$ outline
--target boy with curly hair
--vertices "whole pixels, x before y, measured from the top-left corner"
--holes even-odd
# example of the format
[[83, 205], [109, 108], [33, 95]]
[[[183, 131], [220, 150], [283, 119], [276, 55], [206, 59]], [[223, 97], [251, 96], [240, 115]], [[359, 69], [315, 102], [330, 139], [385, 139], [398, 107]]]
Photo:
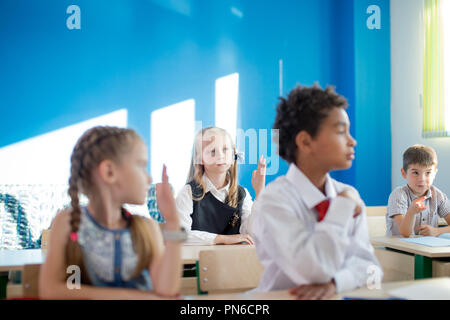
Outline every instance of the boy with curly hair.
[[252, 230], [258, 255], [265, 268], [258, 290], [265, 291], [287, 289], [299, 299], [329, 299], [339, 292], [350, 290], [368, 283], [370, 271], [376, 269], [380, 281], [382, 273], [369, 240], [364, 204], [353, 187], [339, 182], [329, 176], [330, 171], [350, 168], [354, 158], [356, 142], [349, 133], [350, 123], [346, 112], [347, 100], [333, 91], [333, 87], [328, 87], [324, 90], [316, 85], [310, 87], [297, 86], [289, 94], [287, 99], [282, 98], [278, 105], [274, 127], [278, 132], [278, 151], [280, 156], [290, 164], [287, 174], [276, 179], [264, 189], [255, 203]]

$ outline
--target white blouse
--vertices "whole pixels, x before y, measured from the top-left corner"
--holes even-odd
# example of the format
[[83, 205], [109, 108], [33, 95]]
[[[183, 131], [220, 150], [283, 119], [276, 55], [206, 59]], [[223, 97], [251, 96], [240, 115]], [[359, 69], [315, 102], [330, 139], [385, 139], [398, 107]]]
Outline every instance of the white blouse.
[[[337, 195], [345, 189], [353, 187], [339, 182], [327, 175], [325, 186], [326, 196], [314, 186], [306, 176], [292, 163], [286, 175], [279, 177], [265, 188], [255, 202], [251, 229], [259, 259], [265, 268], [258, 289], [260, 291], [267, 291], [293, 288], [303, 284], [326, 283], [334, 279], [338, 293], [365, 285], [370, 281], [379, 279], [381, 282], [382, 272], [369, 239], [365, 210], [354, 219], [353, 216], [356, 205], [354, 201]], [[323, 221], [318, 222], [315, 206], [326, 198], [330, 199], [330, 205]]]
[[[181, 226], [185, 228], [188, 234], [188, 241], [184, 244], [214, 244], [214, 240], [217, 234], [203, 231], [191, 230], [192, 222], [191, 214], [193, 213], [193, 206], [192, 191], [190, 185], [186, 183], [183, 187], [176, 198], [176, 204]], [[240, 231], [241, 234], [249, 233], [248, 224], [251, 214], [253, 202], [251, 196], [246, 188], [244, 188], [246, 195], [242, 207], [242, 211]], [[206, 188], [205, 193], [210, 192], [215, 198], [224, 203], [228, 194], [229, 184], [218, 190], [211, 181], [203, 174], [203, 181], [205, 182]]]

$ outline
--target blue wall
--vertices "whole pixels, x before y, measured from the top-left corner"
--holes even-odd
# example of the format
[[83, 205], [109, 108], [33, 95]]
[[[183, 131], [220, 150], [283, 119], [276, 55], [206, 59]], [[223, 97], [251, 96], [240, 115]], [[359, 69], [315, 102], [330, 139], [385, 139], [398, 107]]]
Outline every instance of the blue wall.
[[[354, 21], [355, 27], [355, 103], [356, 107], [355, 118], [356, 135], [359, 145], [357, 149], [358, 160], [355, 166], [356, 174], [356, 184], [365, 202], [372, 205], [387, 205], [388, 196], [391, 190], [391, 128], [390, 106], [391, 102], [390, 39], [390, 0], [355, 0], [355, 17]], [[374, 4], [380, 7], [381, 13], [380, 29], [370, 29], [366, 27], [367, 18], [371, 16], [366, 13], [366, 9]]]
[[[318, 0], [274, 1], [223, 0], [209, 1], [182, 0], [176, 1], [145, 0], [125, 1], [2, 0], [0, 4], [0, 92], [1, 100], [0, 147], [123, 108], [128, 109], [129, 126], [135, 128], [149, 145], [150, 141], [150, 113], [156, 109], [191, 98], [196, 99], [196, 118], [206, 126], [214, 124], [214, 87], [216, 78], [236, 72], [240, 74], [238, 128], [270, 129], [273, 123], [279, 90], [279, 60], [283, 59], [283, 95], [299, 83], [310, 86], [317, 80], [322, 86], [334, 84], [338, 92], [348, 97], [350, 106], [348, 111], [352, 125], [352, 132], [358, 141], [356, 162], [350, 170], [332, 173], [338, 179], [356, 186], [368, 205], [386, 204], [390, 189], [390, 77], [388, 0]], [[365, 30], [366, 8], [371, 2], [382, 6], [384, 23], [381, 30]], [[81, 7], [81, 30], [68, 30], [66, 9], [71, 3]], [[251, 191], [250, 177], [255, 165], [241, 165], [240, 182]], [[279, 174], [284, 174], [288, 166], [281, 160]], [[267, 181], [271, 181], [277, 176], [268, 176]]]

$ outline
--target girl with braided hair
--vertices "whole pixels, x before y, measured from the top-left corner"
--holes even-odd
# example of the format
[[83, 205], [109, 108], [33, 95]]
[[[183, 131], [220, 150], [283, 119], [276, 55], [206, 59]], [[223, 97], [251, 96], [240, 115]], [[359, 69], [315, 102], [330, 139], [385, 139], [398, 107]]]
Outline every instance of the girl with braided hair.
[[[181, 251], [180, 238], [172, 235], [181, 233], [174, 199], [171, 192], [165, 166], [163, 169], [162, 182], [156, 186], [156, 194], [159, 208], [164, 215], [166, 222], [166, 231], [173, 236], [167, 239], [164, 249], [163, 238], [157, 222], [138, 215], [132, 215], [123, 208], [124, 204], [144, 204], [151, 180], [147, 172], [147, 150], [145, 144], [134, 130], [122, 128], [100, 126], [89, 129], [80, 137], [75, 146], [71, 158], [71, 174], [69, 180], [69, 193], [71, 200], [71, 208], [60, 212], [54, 219], [47, 254], [46, 260], [40, 271], [39, 289], [41, 298], [136, 299], [155, 299], [161, 297], [171, 297], [178, 294], [181, 280]], [[79, 195], [80, 191], [88, 197], [89, 203], [85, 208], [79, 205]], [[78, 270], [81, 286], [69, 282], [77, 279]]]
[[[250, 195], [247, 189], [239, 185], [237, 179], [237, 152], [231, 137], [226, 130], [216, 127], [208, 127], [198, 132], [195, 138], [190, 169], [187, 183], [178, 194], [176, 202], [182, 226], [189, 232], [189, 242], [207, 244], [234, 244], [241, 243], [254, 244], [248, 233], [249, 220], [253, 203]], [[256, 170], [253, 171], [252, 183], [256, 198], [264, 187], [266, 166], [265, 159], [261, 156]]]

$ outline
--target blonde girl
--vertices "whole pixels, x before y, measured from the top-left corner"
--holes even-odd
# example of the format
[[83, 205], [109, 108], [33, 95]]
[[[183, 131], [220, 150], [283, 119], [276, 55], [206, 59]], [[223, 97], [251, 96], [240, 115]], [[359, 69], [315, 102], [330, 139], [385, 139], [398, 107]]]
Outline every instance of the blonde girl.
[[[168, 240], [164, 250], [162, 234], [156, 222], [150, 219], [131, 214], [123, 208], [123, 204], [144, 204], [151, 180], [147, 172], [147, 151], [146, 146], [134, 130], [122, 128], [98, 126], [90, 129], [81, 136], [75, 146], [71, 158], [71, 173], [69, 181], [69, 193], [71, 200], [71, 209], [60, 212], [54, 219], [45, 263], [41, 268], [39, 284], [40, 297], [63, 299], [77, 298], [98, 299], [151, 299], [174, 296], [179, 292], [181, 274], [180, 243]], [[166, 228], [172, 233], [180, 230], [175, 204], [164, 167], [163, 172], [162, 183], [157, 185], [157, 202], [167, 222]], [[90, 203], [85, 207], [79, 206], [79, 192], [85, 193]], [[77, 276], [82, 282], [77, 288]]]
[[[213, 244], [230, 244], [243, 243], [254, 244], [248, 233], [248, 224], [253, 203], [248, 190], [238, 184], [237, 177], [237, 154], [235, 146], [229, 134], [223, 129], [215, 127], [209, 127], [198, 132], [195, 138], [191, 163], [187, 183], [181, 190], [176, 199], [177, 208], [182, 226], [188, 231], [190, 243]], [[264, 187], [266, 166], [265, 159], [261, 156], [259, 160], [258, 167], [253, 173], [252, 182], [256, 198]]]

